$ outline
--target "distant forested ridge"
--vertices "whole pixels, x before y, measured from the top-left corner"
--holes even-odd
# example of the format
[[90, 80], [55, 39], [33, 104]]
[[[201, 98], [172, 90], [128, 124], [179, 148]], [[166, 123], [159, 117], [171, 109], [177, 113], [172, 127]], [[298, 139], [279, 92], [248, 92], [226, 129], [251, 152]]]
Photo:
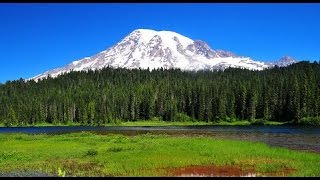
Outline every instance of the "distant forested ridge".
[[84, 125], [99, 125], [108, 123], [145, 120], [155, 118], [165, 121], [202, 121], [209, 122], [246, 120], [253, 121], [257, 119], [279, 121], [291, 121], [297, 124], [307, 124], [320, 125], [320, 64], [316, 62], [312, 63], [304, 61], [285, 67], [277, 67], [260, 71], [253, 71], [244, 69], [230, 68], [223, 71], [209, 71], [187, 72], [175, 69], [166, 70], [160, 69], [151, 71], [138, 69], [115, 69], [107, 67], [102, 70], [82, 72], [71, 72], [55, 78], [49, 78], [38, 82], [21, 80], [9, 81], [0, 86], [0, 122], [6, 126], [34, 124], [46, 122], [54, 124], [63, 123], [80, 123]]

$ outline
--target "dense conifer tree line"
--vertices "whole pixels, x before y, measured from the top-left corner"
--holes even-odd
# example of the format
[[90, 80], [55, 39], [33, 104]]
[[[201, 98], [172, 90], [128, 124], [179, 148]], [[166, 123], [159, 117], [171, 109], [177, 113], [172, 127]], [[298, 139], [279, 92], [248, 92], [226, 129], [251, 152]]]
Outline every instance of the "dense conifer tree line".
[[159, 69], [150, 71], [138, 69], [115, 69], [107, 67], [100, 71], [73, 72], [54, 78], [49, 78], [38, 82], [32, 81], [25, 81], [21, 79], [0, 84], [0, 122], [8, 126], [13, 125], [22, 125], [46, 122], [55, 124], [76, 122], [85, 125], [97, 125], [125, 121], [137, 121], [157, 118], [166, 121], [203, 121], [208, 122], [246, 120], [253, 121], [257, 119], [279, 121], [291, 121], [295, 123], [306, 123], [320, 125], [320, 63], [301, 62], [287, 67], [277, 67], [260, 71], [253, 71], [244, 69], [230, 68], [223, 71], [209, 71], [187, 72], [172, 69], [168, 70]]

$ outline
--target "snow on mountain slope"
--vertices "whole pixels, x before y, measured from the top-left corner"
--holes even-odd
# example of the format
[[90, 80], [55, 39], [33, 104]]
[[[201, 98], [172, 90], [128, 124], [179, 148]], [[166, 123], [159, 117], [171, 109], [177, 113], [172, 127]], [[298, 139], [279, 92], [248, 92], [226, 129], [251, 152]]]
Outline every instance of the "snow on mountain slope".
[[271, 63], [271, 65], [276, 65], [280, 67], [284, 67], [290, 65], [294, 63], [295, 63], [299, 62], [295, 59], [289, 56], [285, 56], [281, 58], [276, 62], [275, 63]]
[[118, 43], [112, 47], [93, 56], [75, 61], [63, 67], [54, 69], [34, 77], [32, 79], [36, 81], [50, 76], [54, 78], [61, 74], [70, 72], [71, 71], [77, 71], [101, 69], [108, 66], [116, 68], [118, 67], [131, 69], [136, 68], [146, 69], [169, 68], [178, 68], [184, 70], [189, 70], [194, 71], [206, 69], [212, 70], [217, 69], [224, 69], [230, 67], [234, 67], [245, 68], [253, 70], [262, 70], [269, 67], [274, 66], [273, 64], [255, 61], [248, 57], [237, 56], [231, 52], [220, 50], [214, 50], [210, 48], [208, 44], [203, 41], [191, 39], [175, 32], [169, 31], [156, 31], [148, 29], [136, 29]]

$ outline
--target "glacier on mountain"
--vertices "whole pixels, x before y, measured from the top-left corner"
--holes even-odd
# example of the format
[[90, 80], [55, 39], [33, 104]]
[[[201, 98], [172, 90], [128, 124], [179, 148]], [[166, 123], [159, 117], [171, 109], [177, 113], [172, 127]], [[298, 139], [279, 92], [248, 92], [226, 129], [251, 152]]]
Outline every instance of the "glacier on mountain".
[[[74, 71], [97, 70], [106, 67], [135, 69], [136, 68], [146, 69], [149, 68], [150, 70], [160, 68], [168, 69], [171, 68], [177, 68], [190, 71], [224, 69], [230, 67], [244, 68], [252, 70], [261, 70], [280, 64], [274, 63], [267, 63], [253, 60], [249, 57], [238, 56], [229, 51], [211, 49], [208, 44], [200, 40], [194, 40], [172, 31], [157, 31], [149, 29], [136, 29], [118, 43], [111, 47], [93, 56], [74, 61], [66, 66], [47, 71], [44, 73], [31, 78], [36, 81], [50, 76], [54, 78], [61, 74]], [[285, 66], [296, 62], [295, 60], [287, 56], [283, 58], [282, 57], [280, 66]]]

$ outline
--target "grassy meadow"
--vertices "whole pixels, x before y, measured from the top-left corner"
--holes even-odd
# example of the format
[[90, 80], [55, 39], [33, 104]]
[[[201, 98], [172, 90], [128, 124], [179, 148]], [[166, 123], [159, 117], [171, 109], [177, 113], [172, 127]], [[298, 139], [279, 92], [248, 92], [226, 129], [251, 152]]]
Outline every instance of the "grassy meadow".
[[[238, 121], [240, 120], [228, 121], [209, 122], [199, 121], [186, 121], [182, 122], [178, 121], [163, 121], [159, 119], [155, 118], [151, 119], [138, 121], [130, 121], [124, 122], [119, 120], [118, 123], [113, 123], [101, 124], [98, 126], [189, 126], [210, 125], [282, 125], [288, 122], [284, 122], [268, 121], [256, 120], [252, 121], [244, 120]], [[82, 124], [72, 122], [74, 123], [69, 123], [65, 124], [61, 123], [54, 124], [50, 123], [27, 124], [20, 127], [28, 127], [33, 126], [37, 127], [50, 126], [81, 126]], [[0, 123], [0, 127], [5, 127], [5, 125]], [[11, 127], [18, 127], [20, 126], [14, 125]]]
[[47, 174], [51, 176], [171, 176], [169, 169], [197, 165], [234, 166], [243, 169], [253, 169], [258, 176], [268, 176], [273, 173], [277, 176], [281, 176], [281, 171], [288, 169], [292, 170], [285, 176], [320, 176], [320, 154], [296, 151], [278, 147], [270, 147], [263, 143], [217, 139], [209, 137], [198, 137], [159, 135], [148, 134], [133, 136], [117, 135], [113, 134], [105, 135], [101, 135], [86, 132], [76, 133], [57, 135], [48, 135], [42, 134], [38, 135], [16, 134], [0, 134], [0, 175], [12, 172], [27, 172], [31, 170], [36, 170]]

